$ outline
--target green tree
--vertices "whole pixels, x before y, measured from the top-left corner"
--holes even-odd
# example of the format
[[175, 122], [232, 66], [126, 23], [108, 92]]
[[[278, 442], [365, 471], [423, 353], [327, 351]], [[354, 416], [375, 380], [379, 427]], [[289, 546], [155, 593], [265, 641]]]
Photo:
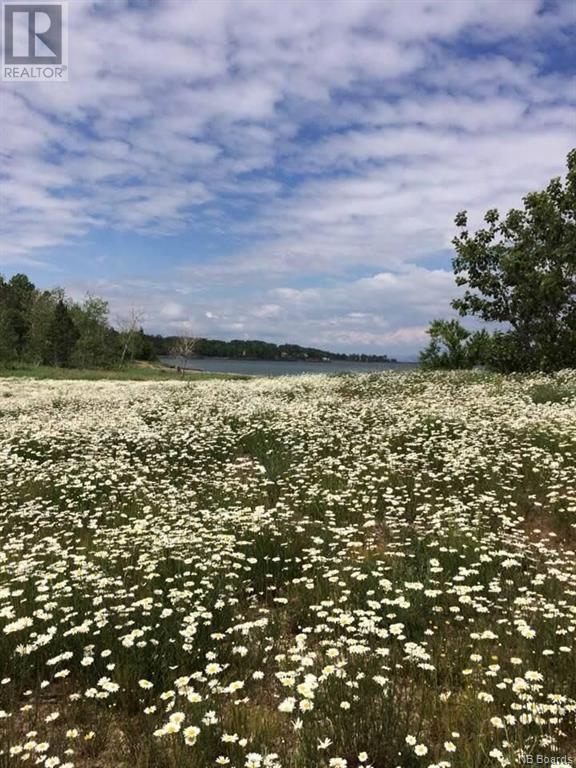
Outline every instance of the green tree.
[[504, 370], [552, 370], [576, 365], [576, 148], [568, 154], [568, 170], [566, 179], [553, 178], [545, 190], [525, 195], [522, 210], [513, 209], [502, 219], [496, 209], [489, 210], [484, 217], [486, 225], [473, 234], [468, 231], [467, 212], [459, 212], [455, 221], [461, 232], [452, 240], [457, 251], [453, 263], [457, 285], [466, 287], [464, 294], [451, 303], [462, 316], [473, 315], [485, 321], [502, 323], [506, 329], [495, 333], [493, 347], [493, 365]]
[[8, 366], [16, 360], [17, 356], [17, 337], [10, 314], [5, 307], [0, 306], [0, 366]]
[[456, 319], [448, 320], [437, 319], [432, 322], [427, 332], [431, 336], [430, 344], [420, 353], [420, 360], [423, 367], [433, 369], [451, 369], [470, 368], [475, 365], [485, 363], [489, 355], [491, 343], [489, 334], [484, 330], [472, 332], [464, 328]]
[[74, 348], [79, 335], [73, 320], [69, 309], [62, 299], [57, 302], [47, 333], [48, 348], [50, 352], [50, 361], [53, 365], [67, 367], [70, 363]]
[[136, 346], [138, 359], [147, 361], [151, 361], [155, 359], [156, 355], [153, 339], [153, 337], [147, 335], [142, 328], [140, 328], [137, 337]]
[[45, 291], [36, 293], [30, 308], [29, 324], [24, 355], [28, 361], [36, 365], [48, 364], [50, 360], [50, 352], [48, 340], [48, 334], [57, 303], [61, 293], [60, 291]]
[[37, 290], [26, 275], [20, 273], [13, 276], [8, 282], [2, 281], [0, 295], [2, 308], [7, 312], [16, 338], [16, 350], [19, 357], [23, 355], [30, 322], [30, 310]]
[[73, 320], [78, 333], [78, 337], [71, 360], [74, 366], [85, 368], [96, 367], [108, 367], [118, 361], [120, 352], [116, 334], [110, 327], [108, 321], [108, 304], [105, 300], [88, 294], [82, 305], [73, 305], [72, 310]]

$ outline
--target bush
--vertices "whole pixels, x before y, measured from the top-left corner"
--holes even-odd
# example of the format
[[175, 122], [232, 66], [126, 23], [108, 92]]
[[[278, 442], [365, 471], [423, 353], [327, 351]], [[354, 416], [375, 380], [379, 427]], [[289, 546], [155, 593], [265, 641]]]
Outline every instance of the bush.
[[541, 384], [534, 387], [529, 393], [532, 400], [535, 404], [556, 403], [564, 402], [576, 398], [576, 390], [567, 387], [554, 384]]

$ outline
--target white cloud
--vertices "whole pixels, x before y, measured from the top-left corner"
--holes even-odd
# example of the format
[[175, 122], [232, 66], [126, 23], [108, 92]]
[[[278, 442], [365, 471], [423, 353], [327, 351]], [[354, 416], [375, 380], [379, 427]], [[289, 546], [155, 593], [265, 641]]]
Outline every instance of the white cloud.
[[[208, 333], [292, 334], [340, 345], [416, 344], [431, 313], [446, 313], [453, 288], [447, 272], [441, 278], [422, 264], [450, 246], [455, 211], [468, 207], [476, 219], [487, 207], [517, 205], [522, 195], [562, 172], [565, 155], [575, 140], [574, 83], [566, 68], [554, 67], [548, 53], [569, 44], [568, 24], [575, 22], [567, 4], [454, 0], [321, 0], [303, 3], [250, 0], [210, 0], [136, 5], [119, 1], [70, 3], [70, 75], [68, 84], [2, 84], [0, 262], [26, 265], [47, 259], [48, 250], [62, 243], [76, 243], [97, 230], [165, 234], [202, 231], [208, 249], [211, 231], [237, 239], [238, 247], [227, 257], [194, 252], [183, 269], [167, 260], [163, 287], [143, 273], [124, 277], [110, 295], [128, 298], [135, 283], [159, 325], [180, 322], [190, 309], [177, 295], [202, 284], [207, 301], [190, 322], [204, 323]], [[322, 285], [317, 295], [287, 292], [307, 275]], [[364, 306], [375, 295], [387, 297], [384, 310]], [[400, 308], [385, 291], [387, 279], [404, 301]], [[158, 302], [184, 310], [169, 317]], [[367, 284], [349, 275], [371, 273]], [[324, 302], [332, 313], [317, 314]]]
[[[446, 297], [454, 292], [451, 272], [411, 266], [398, 273], [380, 272], [370, 277], [336, 282], [330, 286], [301, 289], [285, 287], [262, 288], [257, 285], [237, 295], [217, 289], [208, 296], [193, 287], [174, 302], [174, 284], [158, 282], [151, 293], [149, 284], [122, 284], [102, 283], [91, 288], [110, 297], [113, 317], [126, 315], [128, 306], [144, 310], [144, 322], [167, 334], [190, 333], [200, 336], [226, 338], [259, 338], [263, 336], [278, 343], [285, 341], [305, 343], [332, 350], [363, 349], [376, 352], [384, 350], [401, 358], [412, 357], [426, 339], [425, 331], [430, 318], [446, 315]], [[79, 297], [88, 289], [88, 284], [74, 284], [74, 295]], [[217, 300], [217, 311], [213, 310], [214, 296]]]

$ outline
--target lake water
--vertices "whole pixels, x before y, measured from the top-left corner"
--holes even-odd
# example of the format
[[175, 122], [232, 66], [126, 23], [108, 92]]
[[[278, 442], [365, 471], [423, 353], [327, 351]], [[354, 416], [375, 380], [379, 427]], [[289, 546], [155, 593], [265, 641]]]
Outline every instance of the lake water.
[[184, 366], [180, 358], [170, 357], [161, 357], [161, 362], [167, 365], [179, 366], [210, 372], [231, 373], [250, 375], [277, 376], [284, 375], [296, 375], [304, 373], [316, 374], [325, 373], [357, 372], [406, 371], [417, 369], [418, 363], [394, 363], [335, 361], [328, 362], [278, 361], [234, 359], [218, 358], [197, 358], [189, 359]]

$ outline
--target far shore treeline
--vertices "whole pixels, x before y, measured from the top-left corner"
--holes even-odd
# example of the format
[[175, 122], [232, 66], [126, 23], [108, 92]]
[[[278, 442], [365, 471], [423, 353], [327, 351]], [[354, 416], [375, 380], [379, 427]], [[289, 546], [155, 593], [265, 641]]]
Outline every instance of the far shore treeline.
[[[396, 362], [393, 358], [383, 355], [374, 355], [355, 353], [335, 353], [312, 347], [305, 347], [294, 344], [277, 344], [256, 340], [237, 340], [225, 341], [213, 339], [198, 338], [192, 340], [193, 356], [204, 357], [216, 357], [273, 360], [304, 360], [317, 361], [322, 360], [376, 362]], [[181, 337], [144, 336], [152, 346], [156, 356], [180, 356]]]
[[108, 303], [102, 299], [89, 294], [81, 303], [68, 298], [63, 289], [40, 290], [23, 274], [17, 274], [7, 280], [0, 276], [0, 366], [6, 367], [23, 364], [81, 368], [109, 368], [139, 360], [152, 361], [164, 356], [187, 357], [218, 357], [272, 360], [340, 360], [389, 362], [387, 355], [345, 354], [291, 344], [275, 344], [257, 340], [239, 340], [225, 341], [212, 339], [154, 335], [145, 333], [136, 314], [132, 313], [115, 327], [110, 324]]

